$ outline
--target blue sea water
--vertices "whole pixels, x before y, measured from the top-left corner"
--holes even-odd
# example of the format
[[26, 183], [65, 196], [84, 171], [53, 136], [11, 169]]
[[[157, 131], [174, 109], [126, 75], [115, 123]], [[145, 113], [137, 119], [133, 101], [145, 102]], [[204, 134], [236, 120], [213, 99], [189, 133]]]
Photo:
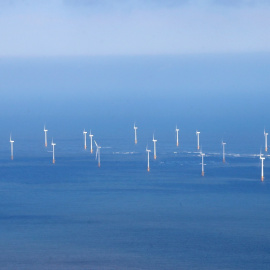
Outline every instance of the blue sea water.
[[[267, 153], [265, 163], [265, 181], [261, 183], [259, 152], [264, 150], [263, 128], [270, 129], [269, 113], [270, 55], [224, 55], [112, 57], [45, 59], [0, 59], [1, 84], [0, 115], [1, 126], [0, 148], [0, 269], [197, 269], [269, 269], [270, 257], [270, 167]], [[95, 153], [89, 154], [89, 138], [87, 151], [83, 149], [83, 128], [93, 131], [94, 137], [101, 146], [101, 168], [96, 167]], [[56, 164], [52, 164], [51, 146], [45, 149], [43, 126], [45, 122], [48, 129], [48, 139], [56, 142]], [[154, 132], [157, 139], [157, 161], [150, 156], [150, 173], [146, 169], [147, 164], [146, 145], [153, 150], [152, 136]], [[201, 158], [196, 148], [196, 129], [201, 131], [200, 141], [205, 155], [205, 176], [201, 177]], [[9, 136], [11, 132], [14, 140], [14, 161], [10, 160]], [[222, 140], [226, 141], [226, 164], [222, 163]], [[175, 127], [177, 123], [180, 130], [179, 136], [180, 146], [176, 147]], [[134, 144], [134, 121], [138, 126], [138, 145]]]

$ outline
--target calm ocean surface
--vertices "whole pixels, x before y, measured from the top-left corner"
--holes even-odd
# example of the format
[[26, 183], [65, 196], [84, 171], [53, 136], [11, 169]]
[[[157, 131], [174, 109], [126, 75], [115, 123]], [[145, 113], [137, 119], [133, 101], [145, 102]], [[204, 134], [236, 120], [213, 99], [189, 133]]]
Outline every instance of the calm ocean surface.
[[[270, 131], [269, 100], [270, 96], [270, 55], [237, 55], [209, 56], [161, 57], [112, 57], [64, 59], [0, 59], [0, 119], [1, 123], [0, 150], [0, 269], [208, 269], [270, 269], [270, 162], [267, 154], [265, 162], [265, 182], [260, 182], [260, 149], [264, 153], [264, 142], [263, 129]], [[101, 146], [101, 169], [96, 166], [95, 153], [90, 154], [87, 136], [88, 150], [83, 149], [83, 128], [94, 133], [94, 138]], [[196, 128], [201, 132], [200, 141], [206, 155], [205, 177], [201, 177], [201, 158], [196, 149]], [[150, 155], [151, 173], [147, 172], [146, 144], [153, 150], [152, 136], [154, 131], [157, 141], [157, 161]], [[14, 161], [10, 160], [9, 133], [14, 139]], [[56, 164], [52, 165], [51, 138], [56, 142], [55, 152]], [[226, 143], [226, 164], [222, 163], [222, 138]], [[138, 126], [138, 144], [134, 145], [134, 120]], [[48, 130], [48, 148], [44, 147], [44, 122]], [[179, 127], [179, 148], [176, 147], [175, 125]]]

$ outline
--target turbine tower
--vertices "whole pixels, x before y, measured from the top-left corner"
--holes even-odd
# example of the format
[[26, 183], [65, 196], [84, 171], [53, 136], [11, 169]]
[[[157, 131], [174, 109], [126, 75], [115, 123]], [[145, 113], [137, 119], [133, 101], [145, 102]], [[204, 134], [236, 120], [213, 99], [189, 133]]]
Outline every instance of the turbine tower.
[[135, 136], [135, 144], [137, 144], [137, 131], [138, 127], [135, 126], [135, 122], [134, 124], [134, 128]]
[[223, 151], [223, 163], [225, 163], [225, 147], [226, 143], [222, 141]]
[[96, 141], [94, 141], [96, 146], [96, 159], [98, 159], [98, 167], [100, 167], [100, 152], [101, 146], [98, 145]]
[[179, 132], [179, 130], [176, 125], [176, 144], [178, 148], [179, 144], [179, 137], [178, 139]]
[[196, 130], [197, 140], [197, 148], [199, 151], [200, 147], [199, 142], [199, 138], [200, 132]]
[[150, 166], [149, 157], [149, 153], [152, 151], [148, 149], [148, 145], [146, 148], [146, 152], [148, 153], [148, 164], [147, 169], [148, 173], [150, 170]]
[[262, 154], [260, 154], [261, 164], [261, 181], [264, 181], [264, 163], [265, 157], [262, 156]]
[[53, 164], [55, 164], [55, 145], [57, 145], [53, 142], [53, 138], [52, 140], [52, 143], [51, 144], [53, 148]]
[[47, 147], [47, 134], [48, 130], [46, 128], [44, 124], [44, 126], [45, 140], [45, 147]]
[[84, 148], [86, 151], [87, 146], [86, 143], [86, 135], [87, 133], [84, 129], [83, 133], [84, 135]]
[[268, 133], [265, 132], [265, 131], [264, 129], [265, 142], [265, 152], [267, 152], [267, 139]]
[[13, 160], [13, 145], [14, 141], [11, 139], [11, 135], [10, 136], [11, 151], [11, 160]]
[[93, 153], [93, 147], [92, 142], [94, 134], [93, 136], [91, 133], [91, 129], [90, 131], [90, 135], [89, 133], [90, 141], [90, 152]]
[[155, 139], [154, 138], [154, 133], [153, 136], [153, 140], [152, 140], [154, 143], [154, 159], [156, 159], [156, 144], [157, 140]]
[[204, 163], [204, 159], [205, 153], [203, 153], [201, 152], [202, 161], [201, 166], [202, 164], [202, 171], [201, 175], [204, 176], [204, 165], [207, 165], [205, 164]]

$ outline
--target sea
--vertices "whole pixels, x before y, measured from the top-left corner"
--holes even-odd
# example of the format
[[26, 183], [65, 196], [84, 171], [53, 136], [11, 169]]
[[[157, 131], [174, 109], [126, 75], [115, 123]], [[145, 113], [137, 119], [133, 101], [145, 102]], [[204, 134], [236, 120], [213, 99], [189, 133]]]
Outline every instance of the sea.
[[[217, 54], [142, 56], [110, 56], [27, 58], [0, 58], [0, 269], [59, 270], [84, 269], [123, 270], [152, 269], [156, 270], [179, 269], [270, 269], [270, 150], [265, 151], [264, 129], [270, 133], [269, 101], [270, 97], [270, 54]], [[90, 129], [101, 149], [101, 167], [97, 166], [95, 143], [91, 154], [89, 133]], [[261, 182], [261, 167], [260, 152], [265, 156], [264, 167], [265, 180]], [[205, 177], [201, 176], [201, 151], [205, 154]], [[153, 158], [153, 133], [157, 142], [157, 160]], [[14, 142], [14, 159], [10, 160], [10, 134]], [[222, 162], [222, 141], [226, 142], [226, 163]], [[44, 144], [44, 124], [48, 130], [48, 148]], [[134, 143], [134, 122], [138, 128], [138, 144]], [[200, 131], [200, 142], [201, 150], [197, 150], [196, 130]], [[150, 150], [150, 172], [147, 171], [147, 146]], [[52, 138], [55, 143], [55, 164], [52, 163]], [[179, 129], [179, 147], [176, 146], [176, 125]], [[84, 149], [84, 128], [87, 132], [87, 150]]]

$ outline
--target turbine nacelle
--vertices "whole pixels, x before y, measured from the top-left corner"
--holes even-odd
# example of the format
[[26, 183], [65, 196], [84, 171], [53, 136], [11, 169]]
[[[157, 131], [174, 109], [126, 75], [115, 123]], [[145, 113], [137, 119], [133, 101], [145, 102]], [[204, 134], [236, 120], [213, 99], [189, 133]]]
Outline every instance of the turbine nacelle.
[[14, 142], [11, 138], [11, 134], [10, 136], [10, 143], [14, 143]]

